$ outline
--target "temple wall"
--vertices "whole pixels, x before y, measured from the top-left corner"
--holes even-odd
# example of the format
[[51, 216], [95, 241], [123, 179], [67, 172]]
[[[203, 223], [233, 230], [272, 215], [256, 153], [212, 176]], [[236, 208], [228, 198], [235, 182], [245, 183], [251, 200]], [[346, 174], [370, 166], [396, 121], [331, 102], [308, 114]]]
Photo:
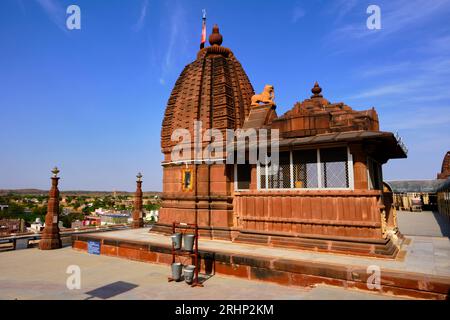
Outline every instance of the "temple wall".
[[450, 187], [446, 186], [448, 187], [441, 189], [443, 190], [439, 190], [437, 194], [438, 212], [449, 219], [450, 219]]
[[377, 239], [382, 237], [380, 207], [381, 192], [376, 190], [352, 191], [314, 191], [298, 190], [280, 191], [254, 191], [236, 192], [234, 197], [235, 217], [239, 229], [251, 230], [259, 232], [307, 236], [312, 235], [319, 235], [327, 237], [344, 237]]
[[[168, 165], [163, 167], [163, 198], [162, 206], [160, 210], [159, 221], [160, 224], [171, 224], [175, 222], [195, 223], [197, 218], [198, 225], [201, 227], [212, 228], [229, 228], [233, 226], [233, 210], [232, 197], [233, 183], [231, 179], [232, 175], [232, 167], [221, 164], [208, 165], [204, 164], [195, 164], [184, 165]], [[183, 189], [183, 170], [191, 170], [192, 174], [192, 189]]]

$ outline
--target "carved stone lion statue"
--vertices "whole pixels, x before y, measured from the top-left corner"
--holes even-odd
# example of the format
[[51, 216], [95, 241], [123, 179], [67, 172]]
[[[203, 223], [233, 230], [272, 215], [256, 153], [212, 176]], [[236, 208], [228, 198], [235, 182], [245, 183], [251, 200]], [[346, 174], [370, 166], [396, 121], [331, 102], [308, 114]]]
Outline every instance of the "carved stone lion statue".
[[274, 99], [275, 99], [274, 91], [274, 87], [271, 85], [265, 85], [263, 92], [260, 94], [256, 94], [252, 96], [251, 101], [251, 106], [258, 106], [259, 104], [260, 103], [272, 105], [275, 105]]

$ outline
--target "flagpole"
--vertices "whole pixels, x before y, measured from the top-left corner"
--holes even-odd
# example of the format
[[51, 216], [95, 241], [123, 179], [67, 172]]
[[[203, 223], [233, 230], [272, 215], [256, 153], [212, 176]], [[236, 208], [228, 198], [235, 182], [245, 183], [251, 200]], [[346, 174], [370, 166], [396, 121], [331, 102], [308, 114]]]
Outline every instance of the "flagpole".
[[202, 33], [201, 40], [200, 49], [203, 49], [205, 45], [206, 39], [206, 10], [204, 9], [201, 11], [203, 12], [202, 21]]

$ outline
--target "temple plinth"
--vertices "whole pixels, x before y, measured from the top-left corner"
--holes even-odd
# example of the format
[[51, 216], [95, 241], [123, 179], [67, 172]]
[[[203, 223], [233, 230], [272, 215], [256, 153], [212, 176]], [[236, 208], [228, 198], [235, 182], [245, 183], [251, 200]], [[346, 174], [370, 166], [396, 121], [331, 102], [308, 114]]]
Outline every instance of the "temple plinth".
[[138, 172], [136, 184], [137, 182], [137, 187], [135, 193], [134, 205], [132, 217], [133, 217], [132, 225], [132, 228], [142, 228], [144, 225], [142, 213], [142, 198], [143, 194], [142, 189], [142, 174]]
[[59, 196], [58, 183], [59, 179], [58, 175], [59, 171], [56, 167], [52, 171], [53, 175], [51, 179], [52, 179], [52, 186], [49, 195], [48, 206], [47, 213], [45, 219], [45, 227], [42, 233], [40, 242], [39, 243], [39, 249], [44, 250], [49, 250], [61, 248], [62, 246], [60, 235], [60, 232], [58, 224], [59, 220]]

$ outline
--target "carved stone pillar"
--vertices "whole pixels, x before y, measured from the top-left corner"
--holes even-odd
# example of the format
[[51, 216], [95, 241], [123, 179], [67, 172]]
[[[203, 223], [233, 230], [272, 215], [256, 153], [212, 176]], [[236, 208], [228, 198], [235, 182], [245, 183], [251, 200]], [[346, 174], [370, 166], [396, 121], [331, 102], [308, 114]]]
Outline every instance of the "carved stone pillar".
[[133, 219], [132, 224], [132, 228], [142, 228], [144, 225], [142, 213], [142, 194], [143, 196], [141, 185], [142, 187], [142, 174], [138, 172], [136, 184], [137, 182], [137, 188], [135, 193], [134, 204], [133, 212], [132, 217]]
[[250, 190], [257, 190], [258, 186], [257, 185], [257, 166], [255, 165], [251, 165], [251, 175]]
[[352, 155], [353, 159], [354, 181], [354, 189], [361, 189], [368, 190], [367, 162], [367, 158], [366, 154], [363, 149], [361, 144], [354, 144], [350, 146], [350, 151]]
[[58, 224], [59, 220], [59, 196], [58, 183], [59, 177], [57, 177], [59, 170], [55, 167], [52, 171], [53, 175], [52, 180], [52, 186], [49, 195], [48, 206], [47, 213], [45, 219], [45, 227], [41, 235], [41, 239], [39, 243], [39, 249], [44, 250], [48, 250], [61, 248], [62, 246], [60, 235], [60, 232]]

